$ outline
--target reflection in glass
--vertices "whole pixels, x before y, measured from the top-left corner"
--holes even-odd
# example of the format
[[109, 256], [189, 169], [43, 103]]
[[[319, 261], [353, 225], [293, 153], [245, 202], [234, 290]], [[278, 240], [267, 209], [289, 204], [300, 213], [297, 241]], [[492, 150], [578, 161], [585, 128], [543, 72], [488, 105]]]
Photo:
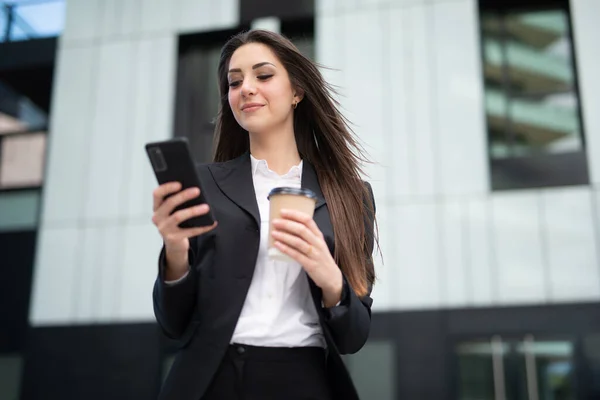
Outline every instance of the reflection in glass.
[[7, 400], [15, 400], [19, 399], [19, 392], [21, 380], [23, 359], [20, 355], [2, 355], [0, 358], [0, 399]]
[[395, 384], [396, 369], [395, 358], [396, 350], [393, 342], [387, 341], [371, 341], [367, 342], [361, 351], [355, 354], [345, 356], [344, 360], [352, 377], [357, 390], [361, 399], [391, 400], [396, 399], [396, 391]]
[[[64, 0], [40, 0], [33, 2], [22, 2], [16, 1], [4, 2], [0, 2], [0, 42], [5, 40], [16, 41], [37, 38], [57, 36], [61, 34], [64, 27], [65, 13], [66, 6]], [[10, 8], [12, 15], [12, 23], [10, 29], [10, 38], [4, 36], [8, 19], [7, 13]], [[5, 7], [4, 3], [8, 3], [12, 5], [9, 9]]]
[[22, 230], [34, 230], [38, 225], [38, 214], [40, 195], [40, 189], [35, 189], [31, 190], [24, 190], [5, 192], [0, 192], [0, 232], [12, 232]]
[[46, 129], [48, 121], [48, 114], [35, 104], [28, 98], [17, 92], [2, 82], [0, 82], [0, 135], [9, 133], [22, 132], [32, 130], [39, 130]]
[[19, 135], [13, 135], [2, 138], [0, 158], [0, 188], [17, 187], [38, 186], [42, 184], [45, 151], [46, 147], [46, 132], [38, 132]]
[[[501, 399], [504, 392], [503, 381], [504, 371], [503, 360], [504, 354], [509, 351], [507, 344], [500, 344], [500, 348], [495, 342], [488, 340], [486, 341], [476, 341], [459, 344], [456, 349], [458, 360], [458, 399], [463, 400], [496, 400], [496, 392], [499, 392]], [[501, 382], [497, 382], [499, 378]]]
[[521, 339], [496, 337], [460, 343], [455, 348], [458, 365], [457, 384], [459, 400], [575, 400], [576, 396], [573, 384], [573, 359], [574, 347], [572, 341], [562, 340], [538, 340], [529, 335]]
[[495, 159], [521, 157], [535, 154], [562, 153], [580, 151], [583, 147], [582, 133], [579, 118], [579, 103], [576, 93], [572, 49], [568, 18], [565, 11], [559, 9], [547, 11], [499, 13], [486, 14], [482, 19], [483, 39], [482, 45], [484, 61], [487, 121], [489, 133], [490, 155]]

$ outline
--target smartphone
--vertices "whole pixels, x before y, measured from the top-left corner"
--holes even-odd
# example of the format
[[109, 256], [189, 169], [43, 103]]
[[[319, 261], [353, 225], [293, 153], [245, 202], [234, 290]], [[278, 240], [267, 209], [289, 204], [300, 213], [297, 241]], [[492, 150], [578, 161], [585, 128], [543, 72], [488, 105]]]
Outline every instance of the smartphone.
[[[173, 213], [179, 210], [203, 204], [208, 204], [204, 191], [202, 189], [201, 184], [190, 149], [187, 138], [183, 137], [179, 137], [164, 141], [148, 143], [145, 146], [146, 151], [158, 183], [161, 184], [174, 181], [180, 182], [182, 186], [182, 191], [192, 187], [196, 187], [200, 189], [200, 195], [187, 201], [174, 209]], [[214, 216], [211, 209], [207, 214], [199, 216], [193, 217], [180, 223], [179, 228], [187, 228], [209, 226], [214, 223]]]

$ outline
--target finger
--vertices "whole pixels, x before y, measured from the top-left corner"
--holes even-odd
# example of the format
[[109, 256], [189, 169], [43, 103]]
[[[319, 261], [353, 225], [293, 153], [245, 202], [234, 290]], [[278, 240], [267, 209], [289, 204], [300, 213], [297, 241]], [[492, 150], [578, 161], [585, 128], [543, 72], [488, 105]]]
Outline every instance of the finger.
[[161, 217], [165, 218], [171, 214], [175, 208], [184, 203], [190, 200], [199, 196], [200, 192], [199, 188], [193, 187], [194, 188], [189, 188], [174, 195], [165, 200], [162, 205], [158, 208], [156, 212]]
[[290, 219], [275, 219], [273, 222], [274, 229], [293, 234], [300, 237], [310, 244], [317, 246], [319, 245], [318, 237], [304, 224]]
[[212, 225], [208, 226], [188, 228], [179, 228], [176, 224], [175, 226], [171, 225], [167, 228], [163, 226], [159, 227], [159, 230], [163, 238], [167, 238], [172, 241], [175, 241], [183, 239], [201, 235], [206, 233], [216, 228], [218, 224], [216, 220]]
[[279, 231], [274, 231], [272, 234], [274, 239], [306, 255], [313, 246], [304, 240], [296, 236], [286, 233]]
[[165, 197], [180, 190], [182, 185], [178, 182], [168, 182], [157, 187], [153, 192], [153, 211], [157, 210], [163, 202]]
[[212, 225], [203, 227], [181, 229], [183, 237], [189, 238], [201, 235], [211, 231], [217, 227], [217, 222], [215, 221]]
[[175, 227], [179, 227], [179, 224], [191, 218], [204, 215], [208, 213], [210, 209], [207, 204], [204, 204], [196, 206], [190, 207], [178, 211], [172, 214], [169, 218], [169, 224]]
[[312, 265], [312, 260], [304, 254], [297, 250], [281, 242], [277, 241], [274, 243], [275, 247], [285, 254], [291, 257], [301, 265], [305, 267]]
[[283, 218], [287, 218], [298, 222], [303, 224], [309, 228], [313, 234], [318, 237], [322, 237], [322, 233], [316, 224], [313, 218], [309, 214], [295, 210], [285, 209], [281, 209], [281, 215]]

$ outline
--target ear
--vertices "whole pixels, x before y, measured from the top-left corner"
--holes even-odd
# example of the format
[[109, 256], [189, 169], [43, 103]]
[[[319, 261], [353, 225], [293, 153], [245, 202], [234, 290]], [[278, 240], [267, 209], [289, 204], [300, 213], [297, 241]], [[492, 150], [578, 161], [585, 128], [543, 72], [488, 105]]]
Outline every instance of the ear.
[[294, 93], [293, 102], [299, 103], [300, 102], [301, 102], [304, 97], [305, 92], [304, 91], [304, 90], [300, 88], [296, 88], [294, 89]]

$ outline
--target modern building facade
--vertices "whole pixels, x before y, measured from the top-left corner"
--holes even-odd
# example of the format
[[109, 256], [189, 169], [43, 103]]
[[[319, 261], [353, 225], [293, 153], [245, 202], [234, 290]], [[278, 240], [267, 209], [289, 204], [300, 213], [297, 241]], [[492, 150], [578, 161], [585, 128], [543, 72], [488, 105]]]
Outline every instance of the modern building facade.
[[[3, 281], [15, 283], [0, 294], [3, 318], [0, 339], [0, 398], [37, 399], [155, 398], [175, 347], [160, 335], [153, 318], [151, 293], [161, 241], [151, 222], [151, 192], [156, 185], [143, 144], [180, 135], [190, 138], [199, 162], [209, 160], [213, 117], [217, 108], [216, 65], [221, 44], [236, 31], [262, 27], [288, 34], [307, 55], [324, 65], [323, 75], [339, 88], [339, 101], [374, 163], [366, 168], [376, 197], [382, 254], [375, 254], [379, 279], [374, 289], [372, 338], [362, 351], [346, 359], [364, 399], [600, 399], [600, 115], [600, 23], [600, 3], [595, 0], [325, 0], [282, 2], [263, 0], [71, 0], [66, 3], [64, 29], [59, 38], [0, 43], [0, 128], [10, 126], [0, 138], [0, 244]], [[51, 78], [47, 99], [23, 83], [43, 72]]]

